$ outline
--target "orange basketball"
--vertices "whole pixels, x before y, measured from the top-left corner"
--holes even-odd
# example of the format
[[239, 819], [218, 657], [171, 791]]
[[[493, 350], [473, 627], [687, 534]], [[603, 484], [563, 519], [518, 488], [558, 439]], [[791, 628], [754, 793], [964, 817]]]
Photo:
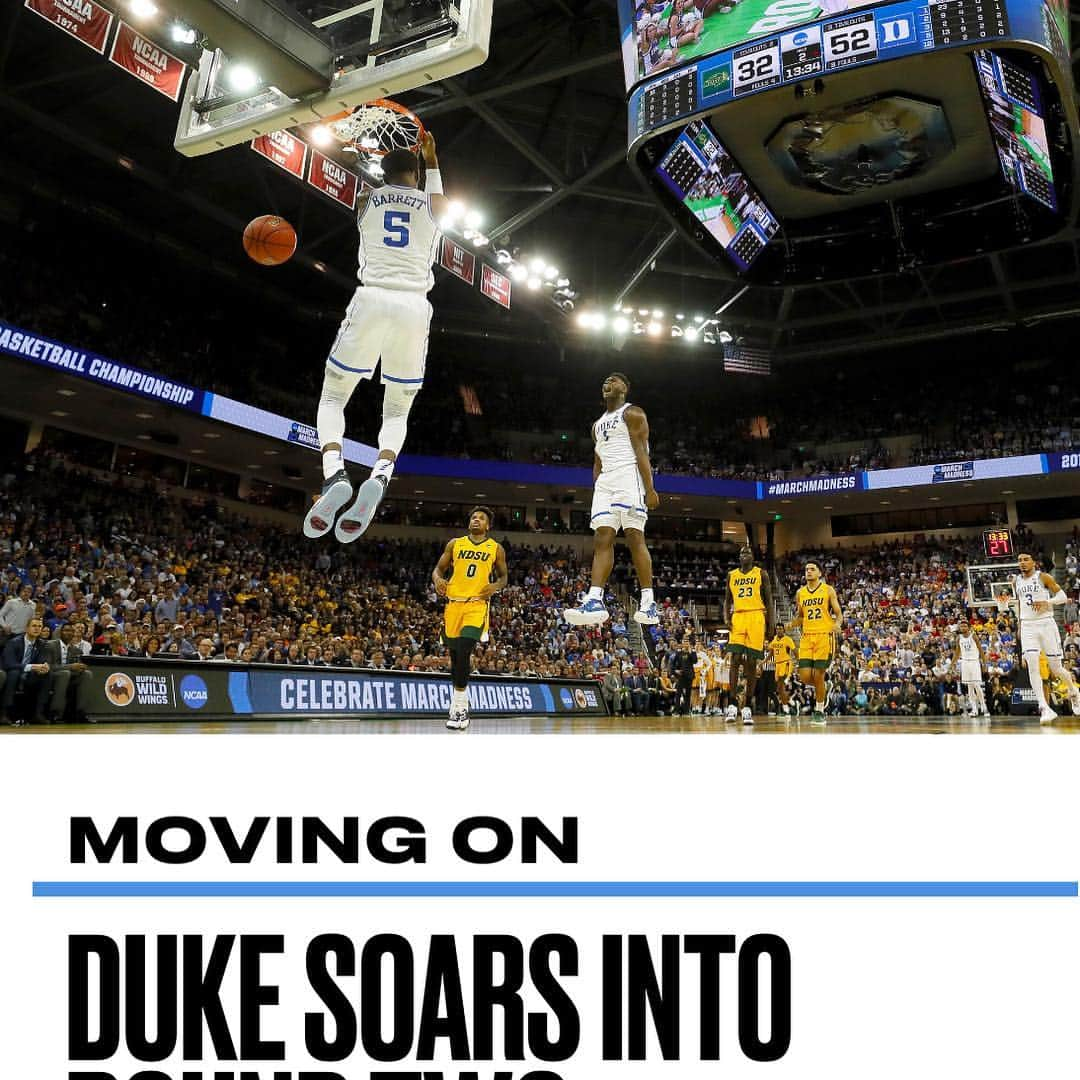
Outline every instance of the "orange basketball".
[[243, 236], [243, 243], [245, 251], [250, 258], [261, 265], [274, 266], [284, 263], [294, 254], [297, 246], [297, 236], [293, 226], [282, 218], [275, 215], [263, 215], [254, 219], [246, 226]]

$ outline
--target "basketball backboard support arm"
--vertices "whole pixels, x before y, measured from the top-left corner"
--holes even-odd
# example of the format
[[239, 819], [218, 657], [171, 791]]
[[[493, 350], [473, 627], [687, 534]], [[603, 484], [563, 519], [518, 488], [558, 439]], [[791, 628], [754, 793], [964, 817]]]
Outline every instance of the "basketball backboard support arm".
[[[294, 72], [289, 84], [295, 88], [304, 86], [296, 71], [296, 60], [284, 61], [281, 41], [254, 33], [244, 39], [250, 53], [230, 53], [198, 25], [209, 43], [185, 87], [174, 145], [185, 156], [198, 156], [236, 145], [275, 131], [325, 119], [363, 103], [451, 77], [482, 64], [487, 58], [494, 0], [463, 0], [450, 10], [450, 31], [439, 33], [424, 32], [417, 40], [396, 41], [393, 46], [380, 48], [380, 38], [387, 29], [382, 0], [363, 0], [342, 13], [338, 19], [319, 19], [319, 26], [312, 25], [311, 34], [327, 33], [324, 45], [332, 68], [337, 64], [329, 35], [343, 20], [359, 13], [370, 18], [368, 49], [365, 60], [356, 66], [341, 65], [321, 84], [294, 94], [269, 79], [269, 71]], [[260, 84], [245, 92], [226, 93], [225, 72], [239, 61], [260, 76]], [[182, 0], [186, 4], [218, 6], [217, 0]], [[303, 44], [311, 45], [306, 29]], [[306, 58], [317, 59], [313, 51]]]

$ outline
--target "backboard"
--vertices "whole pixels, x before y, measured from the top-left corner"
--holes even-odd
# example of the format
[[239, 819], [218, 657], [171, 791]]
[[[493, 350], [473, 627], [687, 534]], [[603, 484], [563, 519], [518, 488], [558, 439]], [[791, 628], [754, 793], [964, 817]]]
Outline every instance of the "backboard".
[[207, 154], [282, 129], [323, 120], [363, 103], [448, 78], [484, 63], [490, 40], [493, 0], [322, 0], [315, 21], [279, 0], [175, 0], [171, 7], [193, 26], [203, 47], [200, 62], [189, 78], [183, 96], [174, 146], [187, 157]]
[[1014, 594], [1013, 576], [1020, 571], [1017, 562], [997, 562], [999, 563], [973, 566], [969, 565], [966, 571], [968, 586], [968, 604], [973, 607], [985, 607], [996, 606], [998, 597], [1004, 593], [1012, 598]]

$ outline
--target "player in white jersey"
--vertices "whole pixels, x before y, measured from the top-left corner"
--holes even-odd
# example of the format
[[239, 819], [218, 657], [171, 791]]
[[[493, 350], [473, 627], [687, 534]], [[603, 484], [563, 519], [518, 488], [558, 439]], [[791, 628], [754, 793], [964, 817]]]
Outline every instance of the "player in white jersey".
[[580, 606], [563, 611], [565, 620], [574, 626], [603, 624], [609, 616], [603, 600], [603, 590], [613, 567], [615, 534], [622, 529], [630, 550], [641, 588], [640, 608], [633, 616], [639, 623], [654, 625], [660, 620], [652, 589], [652, 562], [643, 536], [649, 510], [658, 507], [659, 499], [654, 487], [648, 447], [648, 420], [642, 408], [627, 403], [630, 382], [627, 376], [617, 372], [608, 376], [601, 385], [606, 411], [593, 425], [594, 455], [594, 492], [591, 521], [595, 534], [591, 587]]
[[1040, 712], [1040, 723], [1050, 723], [1058, 717], [1046, 699], [1044, 684], [1040, 676], [1039, 653], [1045, 653], [1052, 676], [1066, 684], [1072, 713], [1080, 716], [1080, 691], [1062, 661], [1062, 647], [1059, 630], [1053, 615], [1053, 607], [1065, 604], [1067, 598], [1057, 582], [1048, 573], [1038, 571], [1032, 554], [1022, 553], [1018, 555], [1019, 573], [1013, 577], [1014, 598], [999, 597], [999, 602], [1013, 606], [1017, 612], [1021, 653]]
[[354, 492], [342, 456], [346, 405], [360, 381], [371, 379], [379, 366], [384, 390], [378, 457], [370, 477], [360, 486], [355, 502], [336, 520], [335, 537], [344, 544], [355, 540], [367, 529], [383, 496], [406, 437], [408, 414], [423, 382], [432, 308], [426, 296], [434, 281], [432, 268], [441, 234], [437, 222], [447, 211], [433, 137], [426, 133], [421, 147], [426, 167], [425, 191], [419, 189], [419, 163], [415, 154], [404, 149], [388, 152], [382, 160], [385, 183], [365, 196], [358, 213], [360, 285], [349, 305], [327, 359], [317, 417], [324, 476], [322, 491], [304, 520], [304, 535], [313, 538], [325, 535]]
[[966, 689], [969, 715], [973, 717], [989, 717], [990, 713], [986, 703], [983, 686], [985, 657], [980, 643], [973, 633], [967, 619], [961, 619], [958, 628], [958, 636], [954, 644], [953, 661], [954, 665], [958, 665], [959, 679]]

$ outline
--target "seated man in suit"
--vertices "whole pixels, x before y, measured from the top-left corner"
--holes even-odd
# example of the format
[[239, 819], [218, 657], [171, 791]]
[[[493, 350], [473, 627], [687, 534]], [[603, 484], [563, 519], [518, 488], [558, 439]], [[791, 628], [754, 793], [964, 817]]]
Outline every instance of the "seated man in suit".
[[65, 623], [55, 636], [45, 643], [47, 661], [50, 666], [49, 678], [52, 684], [48, 705], [48, 712], [52, 721], [62, 721], [70, 711], [73, 719], [77, 719], [78, 702], [83, 683], [88, 677], [88, 667], [83, 661], [83, 652], [79, 638], [74, 627]]
[[25, 633], [13, 636], [5, 643], [2, 654], [2, 665], [7, 675], [0, 703], [0, 722], [13, 723], [18, 727], [26, 720], [11, 717], [16, 694], [20, 688], [26, 693], [29, 706], [29, 712], [35, 721], [42, 720], [49, 691], [52, 687], [48, 678], [50, 671], [44, 642], [41, 637], [43, 629], [43, 621], [36, 616], [28, 623]]

